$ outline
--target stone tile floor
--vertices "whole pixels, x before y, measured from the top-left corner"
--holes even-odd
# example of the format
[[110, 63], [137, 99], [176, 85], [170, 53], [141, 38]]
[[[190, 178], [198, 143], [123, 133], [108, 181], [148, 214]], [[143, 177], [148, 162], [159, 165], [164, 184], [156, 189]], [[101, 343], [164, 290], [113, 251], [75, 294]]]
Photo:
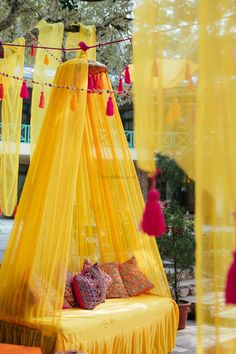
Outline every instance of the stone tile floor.
[[188, 354], [195, 354], [197, 345], [196, 322], [191, 320], [188, 320], [186, 328], [183, 330], [179, 330], [178, 333], [176, 341], [176, 346], [174, 350], [171, 354], [181, 354], [179, 353]]

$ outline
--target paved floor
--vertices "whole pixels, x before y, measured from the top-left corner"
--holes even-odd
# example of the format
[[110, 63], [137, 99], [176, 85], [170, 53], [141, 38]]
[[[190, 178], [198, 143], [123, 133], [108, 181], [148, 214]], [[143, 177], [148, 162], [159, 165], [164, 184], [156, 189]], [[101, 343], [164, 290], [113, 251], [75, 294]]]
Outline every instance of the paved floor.
[[196, 323], [195, 321], [191, 321], [189, 320], [185, 329], [183, 330], [179, 330], [178, 333], [176, 341], [176, 346], [172, 354], [177, 354], [181, 353], [186, 354], [195, 354], [196, 352], [197, 341], [196, 334]]

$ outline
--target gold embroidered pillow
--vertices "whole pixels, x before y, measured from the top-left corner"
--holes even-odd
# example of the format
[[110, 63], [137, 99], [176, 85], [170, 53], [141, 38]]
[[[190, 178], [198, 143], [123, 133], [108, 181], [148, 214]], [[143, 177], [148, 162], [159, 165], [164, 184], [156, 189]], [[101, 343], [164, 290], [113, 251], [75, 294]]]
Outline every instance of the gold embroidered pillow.
[[109, 262], [111, 263], [104, 263], [99, 265], [99, 267], [111, 277], [113, 281], [111, 285], [109, 287], [106, 294], [106, 298], [124, 298], [128, 297], [128, 295], [121, 278], [119, 271], [119, 264], [114, 262]]
[[129, 296], [136, 296], [146, 292], [154, 287], [154, 285], [148, 281], [148, 280], [144, 274], [143, 274], [139, 268], [135, 257], [134, 256], [129, 260], [119, 265], [119, 271], [124, 285], [127, 292]]

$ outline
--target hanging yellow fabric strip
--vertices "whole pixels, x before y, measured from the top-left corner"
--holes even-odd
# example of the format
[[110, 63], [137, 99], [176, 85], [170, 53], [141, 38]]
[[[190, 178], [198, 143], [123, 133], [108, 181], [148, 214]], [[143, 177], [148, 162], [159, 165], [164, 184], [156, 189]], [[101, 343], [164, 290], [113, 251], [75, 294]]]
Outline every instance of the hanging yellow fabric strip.
[[[33, 153], [38, 137], [39, 133], [46, 110], [48, 105], [51, 88], [47, 86], [42, 87], [37, 84], [33, 84], [32, 98], [31, 111], [31, 154]], [[57, 50], [51, 50], [47, 51], [43, 49], [37, 49], [36, 53], [33, 79], [37, 82], [42, 82], [52, 83], [54, 78], [55, 74], [57, 68], [60, 63], [61, 57], [61, 52]], [[40, 46], [59, 47], [59, 49], [62, 45], [64, 27], [62, 23], [52, 24], [47, 24], [46, 20], [41, 20], [37, 26], [39, 30], [39, 35], [38, 39]], [[44, 93], [45, 101], [44, 108], [39, 108], [40, 96], [42, 89]]]
[[[89, 46], [96, 45], [96, 28], [94, 25], [86, 26], [81, 23], [79, 23], [79, 32], [69, 32], [67, 36], [65, 48], [74, 48], [79, 47], [79, 42], [83, 41], [84, 42]], [[88, 59], [96, 61], [96, 48], [94, 48], [88, 50]], [[76, 52], [76, 56], [79, 56], [81, 51], [80, 50]]]
[[[0, 184], [1, 188], [0, 193], [0, 207], [6, 216], [10, 216], [13, 214], [17, 201], [18, 172], [19, 166], [19, 153], [21, 129], [22, 103], [22, 99], [20, 96], [22, 81], [13, 79], [5, 76], [1, 76], [0, 81], [3, 84], [4, 96], [2, 100], [2, 139], [0, 142], [1, 166], [0, 175]], [[13, 76], [23, 77], [24, 61], [24, 48], [16, 47], [4, 46], [4, 58], [0, 60], [0, 71]], [[23, 38], [19, 38], [13, 42], [15, 44], [24, 45], [25, 43]]]
[[199, 5], [199, 73], [196, 142], [196, 178], [197, 182], [196, 205], [197, 266], [197, 300], [198, 338], [198, 353], [224, 353], [231, 354], [235, 353], [236, 343], [236, 306], [225, 305], [224, 295], [227, 271], [233, 259], [232, 253], [236, 246], [236, 232], [234, 222], [234, 214], [236, 210], [236, 188], [235, 184], [236, 166], [236, 141], [235, 137], [236, 127], [235, 113], [236, 109], [236, 87], [235, 83], [236, 69], [235, 34], [234, 28], [236, 19], [235, 5], [233, 1], [225, 0], [200, 0]]
[[[194, 178], [194, 158], [193, 154], [194, 138], [194, 126], [192, 122], [192, 112], [195, 101], [195, 91], [188, 88], [193, 86], [192, 77], [198, 66], [192, 58], [186, 58], [186, 49], [183, 45], [187, 37], [187, 30], [183, 33], [179, 29], [179, 46], [172, 31], [164, 30], [168, 28], [176, 28], [178, 22], [185, 21], [184, 14], [176, 16], [167, 16], [168, 1], [157, 2], [153, 0], [138, 1], [135, 10], [135, 20], [133, 42], [133, 56], [134, 64], [129, 67], [134, 83], [134, 105], [135, 109], [134, 130], [134, 139], [138, 166], [143, 170], [153, 174], [156, 168], [156, 157], [157, 153], [173, 158], [186, 172], [190, 177]], [[174, 2], [171, 6], [174, 14], [179, 13], [178, 3]], [[189, 12], [188, 21], [195, 21], [196, 13]]]

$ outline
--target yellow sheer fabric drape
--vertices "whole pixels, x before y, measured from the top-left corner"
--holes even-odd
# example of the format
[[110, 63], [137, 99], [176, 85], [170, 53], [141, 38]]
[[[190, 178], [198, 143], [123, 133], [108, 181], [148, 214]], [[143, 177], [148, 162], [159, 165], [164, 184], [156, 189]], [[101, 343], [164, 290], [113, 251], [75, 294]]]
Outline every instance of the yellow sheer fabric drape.
[[[68, 48], [74, 48], [79, 47], [79, 42], [83, 41], [84, 42], [89, 46], [97, 45], [96, 44], [96, 28], [94, 25], [86, 26], [81, 23], [79, 23], [80, 29], [79, 27], [79, 32], [69, 32], [66, 39], [66, 43], [65, 47]], [[96, 48], [93, 48], [88, 51], [88, 59], [92, 60], [96, 60]], [[76, 52], [76, 56], [80, 56], [80, 50], [79, 50], [77, 51]]]
[[[137, 231], [143, 207], [143, 200], [135, 170], [116, 104], [114, 117], [105, 116], [108, 94], [89, 94], [85, 91], [74, 91], [56, 88], [52, 88], [51, 98], [28, 173], [14, 225], [0, 271], [0, 320], [43, 329], [46, 333], [53, 334], [59, 325], [64, 290], [66, 269], [80, 271], [85, 257], [95, 262], [112, 261], [124, 261], [134, 254], [140, 266], [148, 277], [156, 286], [153, 293], [169, 297], [170, 295], [164, 271], [155, 240], [144, 236]], [[87, 59], [76, 58], [59, 66], [55, 80], [57, 85], [87, 88], [88, 68]], [[102, 90], [112, 89], [105, 67], [99, 66], [88, 70], [96, 70], [101, 79]], [[74, 94], [77, 94], [78, 108], [74, 113], [69, 106]]]
[[196, 205], [197, 267], [198, 342], [199, 344], [198, 353], [224, 353], [231, 354], [235, 353], [236, 343], [236, 306], [229, 306], [224, 304], [224, 293], [227, 271], [232, 260], [232, 252], [236, 247], [236, 238], [233, 214], [236, 210], [236, 190], [234, 178], [236, 173], [236, 142], [235, 138], [236, 124], [235, 116], [236, 108], [236, 103], [235, 99], [236, 91], [235, 79], [236, 75], [236, 55], [235, 48], [236, 34], [234, 29], [236, 18], [236, 6], [234, 1], [204, 0], [199, 3], [199, 75], [196, 150], [196, 178], [197, 182]]
[[[3, 85], [4, 89], [4, 97], [2, 101], [1, 115], [2, 119], [2, 139], [0, 142], [0, 152], [1, 156], [0, 163], [1, 170], [0, 171], [0, 207], [6, 216], [10, 216], [13, 214], [17, 201], [18, 172], [19, 166], [19, 153], [21, 129], [22, 99], [20, 96], [22, 81], [5, 76], [1, 76], [0, 81]], [[4, 46], [4, 58], [0, 60], [0, 71], [11, 76], [16, 76], [23, 77], [24, 59], [24, 48]], [[24, 45], [24, 38], [20, 38], [12, 42], [15, 44]]]
[[[31, 154], [33, 153], [35, 145], [37, 141], [39, 133], [42, 123], [49, 101], [50, 94], [51, 92], [51, 88], [47, 86], [41, 86], [37, 84], [33, 84], [32, 98], [31, 109]], [[42, 83], [52, 83], [54, 78], [55, 74], [57, 68], [60, 63], [61, 57], [61, 52], [57, 50], [51, 50], [37, 49], [36, 54], [34, 68], [34, 72], [33, 77], [34, 81]], [[39, 30], [38, 42], [40, 46], [56, 47], [60, 48], [62, 45], [64, 26], [62, 23], [52, 24], [48, 24], [45, 20], [41, 20], [38, 24], [37, 27]], [[44, 91], [45, 101], [45, 106], [43, 109], [39, 107], [40, 94], [42, 90]], [[45, 55], [48, 59], [48, 64], [46, 64]]]
[[[146, 172], [153, 173], [156, 169], [156, 154], [160, 153], [174, 158], [185, 171], [192, 177], [194, 176], [193, 152], [194, 130], [195, 99], [192, 75], [197, 70], [197, 64], [186, 55], [190, 54], [175, 40], [174, 32], [168, 32], [167, 28], [177, 28], [177, 24], [181, 21], [183, 14], [176, 19], [168, 16], [169, 1], [162, 1], [157, 4], [154, 0], [137, 1], [135, 12], [134, 39], [133, 54], [134, 66], [131, 70], [134, 80], [134, 103], [135, 115], [134, 128], [135, 132], [134, 139], [138, 166]], [[171, 4], [173, 13], [178, 10], [178, 2]], [[195, 18], [193, 14], [188, 13], [188, 21]]]

